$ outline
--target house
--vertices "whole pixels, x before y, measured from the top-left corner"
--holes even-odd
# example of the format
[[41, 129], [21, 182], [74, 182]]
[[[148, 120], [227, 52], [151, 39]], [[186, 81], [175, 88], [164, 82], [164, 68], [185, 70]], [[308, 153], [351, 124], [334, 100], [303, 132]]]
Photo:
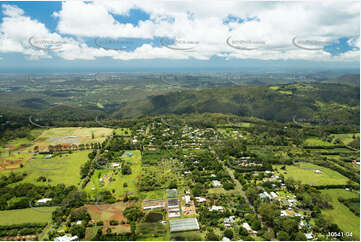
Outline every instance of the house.
[[212, 183], [213, 187], [222, 187], [222, 184], [217, 180], [213, 180]]
[[310, 233], [304, 233], [305, 237], [309, 240], [312, 240], [313, 238], [312, 232]]
[[284, 210], [282, 210], [280, 216], [283, 216], [281, 217], [285, 216], [289, 216], [287, 212]]
[[65, 236], [60, 236], [55, 238], [54, 241], [64, 242], [69, 241], [75, 241], [79, 239], [78, 236], [74, 236], [70, 237], [71, 236], [63, 235]]
[[226, 224], [230, 224], [235, 222], [235, 216], [231, 216], [228, 218], [224, 218], [224, 223]]
[[183, 200], [185, 200], [185, 203], [188, 204], [189, 204], [191, 200], [189, 195], [187, 195], [183, 197]]
[[267, 198], [272, 199], [272, 198], [269, 193], [265, 191], [264, 194]]
[[300, 229], [306, 225], [303, 221], [300, 221], [298, 225], [299, 229]]
[[274, 197], [274, 199], [278, 198], [277, 194], [274, 192], [270, 192], [270, 193], [273, 199]]
[[197, 201], [197, 202], [202, 203], [207, 201], [207, 199], [202, 197], [195, 197]]
[[252, 234], [256, 234], [257, 232], [258, 231], [254, 231], [250, 226], [248, 223], [244, 223], [243, 222], [242, 227], [246, 229], [248, 233]]
[[227, 237], [223, 237], [222, 240], [223, 241], [232, 241]]
[[211, 211], [223, 211], [224, 208], [222, 206], [218, 206], [214, 205], [208, 210]]
[[44, 204], [52, 200], [51, 198], [42, 198], [44, 199], [39, 199], [41, 200], [36, 201], [36, 204]]
[[317, 174], [321, 174], [321, 171], [317, 169], [318, 170], [315, 170], [316, 175]]
[[80, 221], [79, 219], [76, 223], [76, 225], [81, 225], [82, 223], [81, 219]]
[[112, 166], [117, 168], [121, 166], [120, 165], [119, 163], [112, 163]]

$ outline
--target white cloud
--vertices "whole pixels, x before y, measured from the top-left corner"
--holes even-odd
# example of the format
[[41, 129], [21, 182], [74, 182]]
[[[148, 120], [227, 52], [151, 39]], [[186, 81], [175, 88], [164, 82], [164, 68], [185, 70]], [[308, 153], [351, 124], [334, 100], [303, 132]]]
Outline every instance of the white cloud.
[[[50, 33], [42, 23], [25, 16], [21, 9], [5, 5], [3, 22], [0, 26], [0, 52], [10, 51], [23, 52], [28, 55], [49, 56], [46, 52], [24, 47], [20, 40], [35, 33], [45, 38], [61, 40], [66, 42], [61, 49], [52, 51], [66, 60], [85, 59], [90, 60], [100, 57], [109, 57], [122, 60], [163, 58], [174, 59], [187, 59], [191, 58], [206, 60], [214, 56], [221, 56], [227, 59], [235, 58], [239, 59], [286, 60], [291, 59], [329, 61], [358, 61], [359, 56], [359, 3], [355, 2], [342, 3], [338, 2], [263, 2], [219, 1], [210, 3], [204, 0], [194, 1], [177, 1], [124, 0], [120, 1], [98, 1], [92, 2], [70, 1], [62, 2], [62, 9], [52, 14], [58, 19], [57, 33]], [[200, 42], [191, 52], [176, 51], [160, 46], [143, 45], [130, 52], [109, 50], [87, 46], [85, 38], [108, 37], [114, 38], [128, 37], [153, 39], [155, 37], [167, 37], [190, 41]], [[296, 36], [318, 38], [328, 41], [334, 41], [341, 37], [350, 37], [349, 44], [358, 48], [337, 56], [332, 56], [323, 50], [309, 51], [298, 48], [292, 45], [292, 39]], [[151, 15], [149, 20], [141, 21], [135, 26], [129, 23], [121, 23], [116, 20], [115, 15], [129, 16], [129, 10], [133, 8], [137, 8]], [[233, 49], [225, 43], [226, 39], [231, 36], [233, 40], [266, 42], [258, 50], [244, 51]], [[222, 22], [229, 16], [234, 16], [244, 19], [257, 17], [257, 20], [241, 22], [232, 22], [226, 25]], [[65, 34], [73, 35], [73, 38], [61, 36]]]

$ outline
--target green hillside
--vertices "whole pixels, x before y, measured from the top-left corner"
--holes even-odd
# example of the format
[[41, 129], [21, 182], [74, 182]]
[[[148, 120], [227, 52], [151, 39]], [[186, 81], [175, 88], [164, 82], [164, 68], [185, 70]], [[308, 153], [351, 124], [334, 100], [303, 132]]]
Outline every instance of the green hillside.
[[287, 121], [291, 121], [293, 116], [307, 120], [317, 121], [323, 123], [346, 123], [359, 124], [359, 89], [351, 86], [335, 84], [287, 84], [289, 85], [267, 86], [245, 86], [209, 89], [197, 91], [184, 91], [172, 92], [167, 94], [148, 97], [140, 101], [129, 103], [116, 112], [114, 116], [119, 117], [132, 117], [144, 115], [164, 114], [171, 113], [179, 114], [190, 113], [204, 113], [208, 112], [233, 114], [241, 116], [252, 116], [268, 120]]

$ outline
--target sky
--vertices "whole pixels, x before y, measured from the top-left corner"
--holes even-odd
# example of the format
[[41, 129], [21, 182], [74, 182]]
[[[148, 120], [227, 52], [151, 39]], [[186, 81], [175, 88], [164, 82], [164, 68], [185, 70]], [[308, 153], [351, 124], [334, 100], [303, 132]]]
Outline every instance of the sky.
[[29, 2], [5, 1], [0, 2], [0, 72], [58, 72], [97, 71], [165, 71], [169, 70], [192, 71], [222, 70], [317, 69], [360, 68], [360, 6], [358, 1], [278, 2], [217, 1], [199, 0], [195, 1], [157, 0], [125, 0], [117, 1], [98, 1]]

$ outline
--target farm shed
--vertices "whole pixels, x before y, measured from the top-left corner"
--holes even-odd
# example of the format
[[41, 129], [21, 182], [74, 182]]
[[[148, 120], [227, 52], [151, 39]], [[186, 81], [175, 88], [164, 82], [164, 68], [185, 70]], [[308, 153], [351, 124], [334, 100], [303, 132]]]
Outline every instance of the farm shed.
[[196, 218], [189, 218], [185, 219], [169, 220], [170, 226], [170, 232], [190, 231], [193, 230], [199, 230], [199, 226], [198, 222]]

